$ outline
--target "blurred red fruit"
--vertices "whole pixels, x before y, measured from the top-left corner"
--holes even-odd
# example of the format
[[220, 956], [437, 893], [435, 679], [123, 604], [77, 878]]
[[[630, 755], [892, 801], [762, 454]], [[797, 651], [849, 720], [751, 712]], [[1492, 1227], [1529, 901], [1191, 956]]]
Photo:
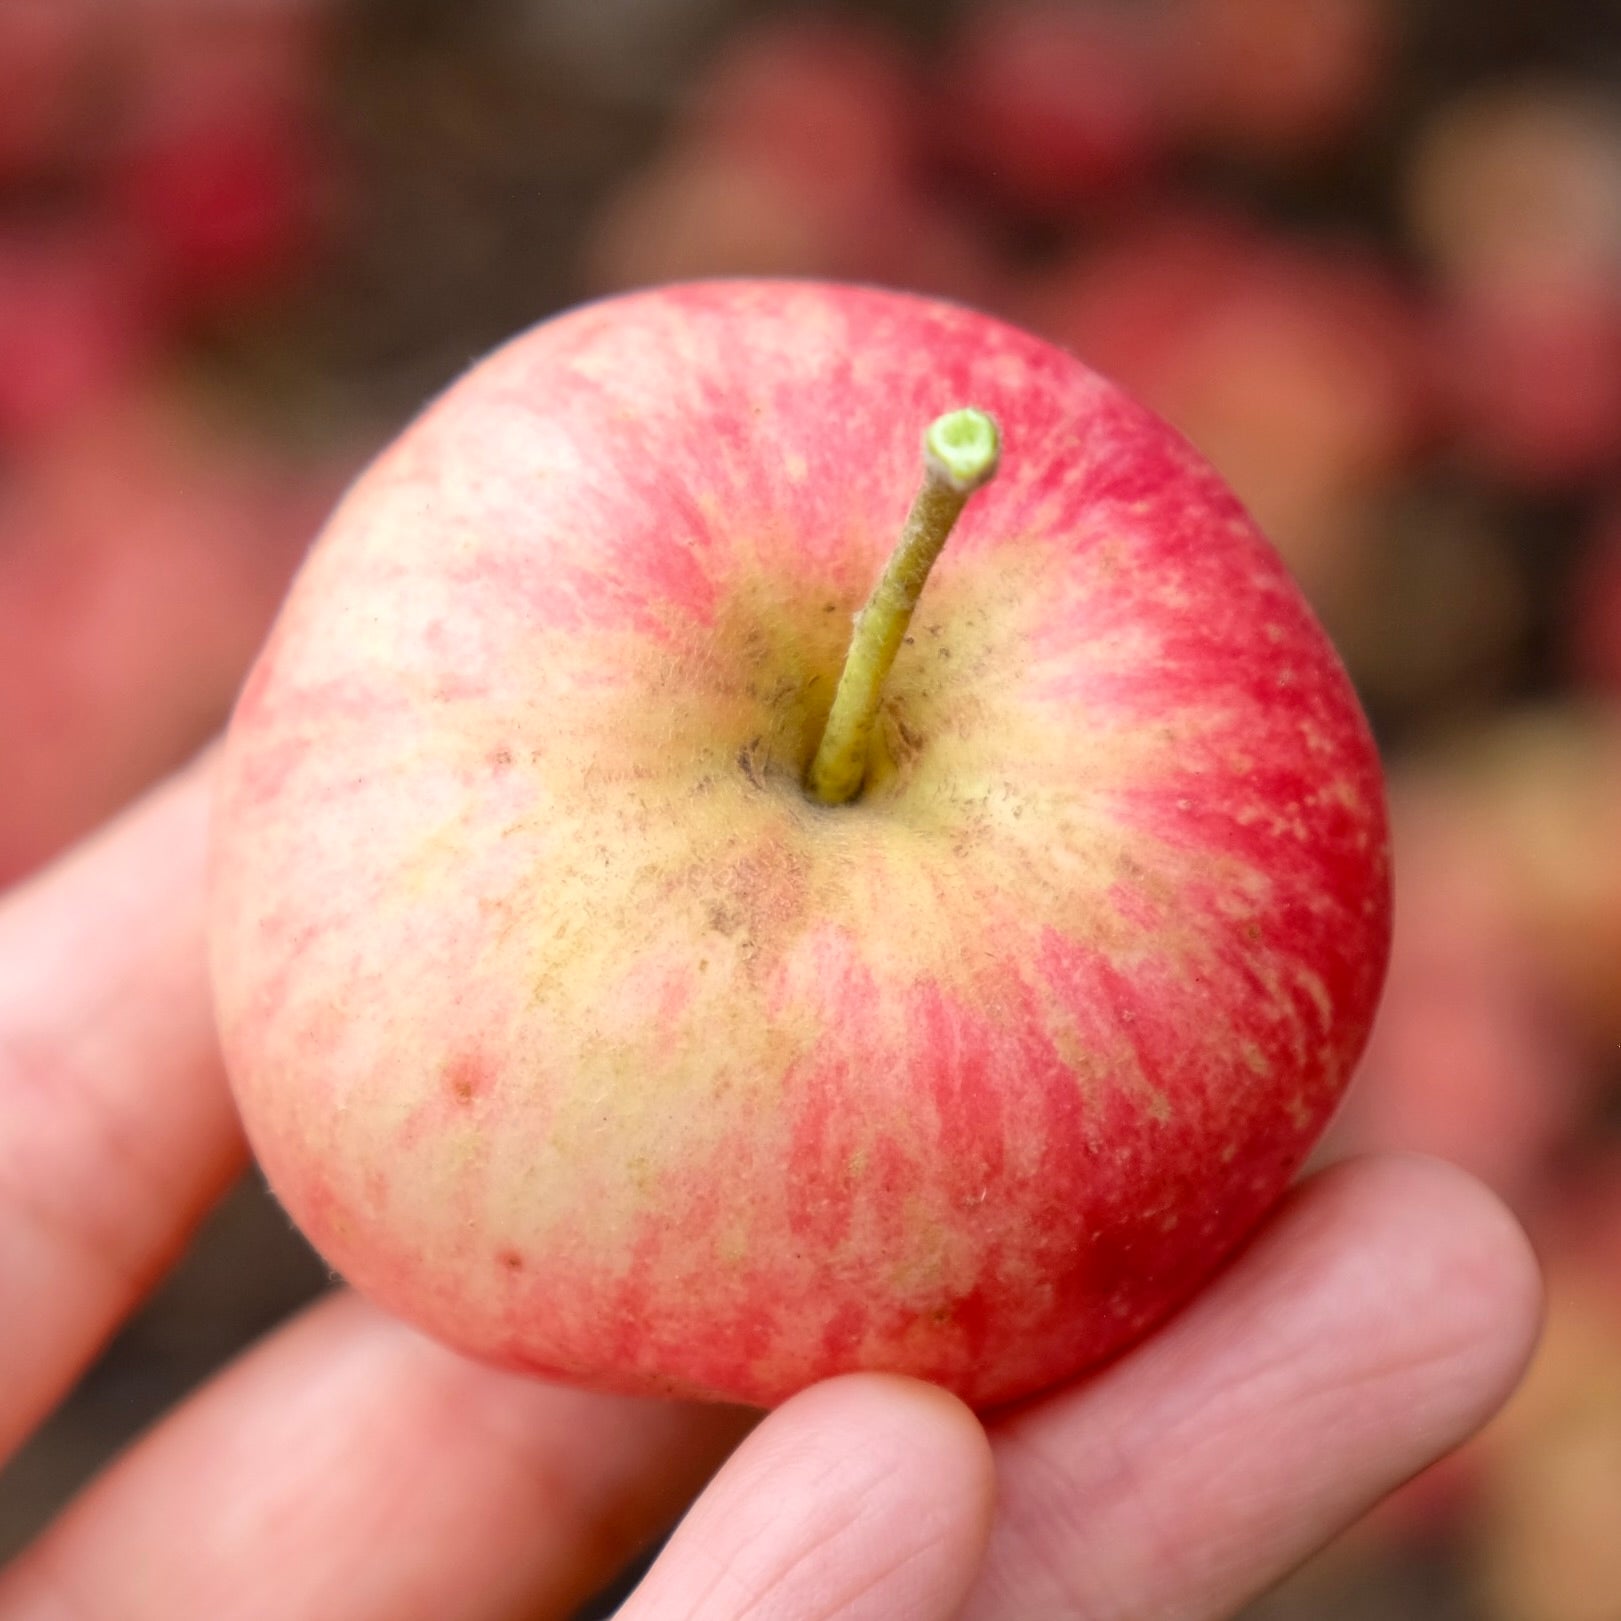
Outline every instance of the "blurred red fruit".
[[124, 216], [137, 236], [150, 246], [167, 293], [180, 308], [210, 307], [269, 295], [290, 283], [305, 265], [316, 246], [322, 159], [311, 133], [282, 105], [241, 103], [179, 112], [146, 129], [132, 143], [120, 168], [118, 192]]
[[831, 207], [816, 190], [792, 191], [769, 156], [699, 145], [668, 150], [622, 188], [593, 223], [586, 249], [586, 277], [593, 293], [717, 275], [830, 277], [838, 274], [849, 229], [833, 197]]
[[104, 16], [94, 0], [4, 0], [0, 5], [0, 182], [50, 163], [70, 140], [82, 105]]
[[1396, 927], [1390, 975], [1368, 1053], [1326, 1147], [1329, 1157], [1388, 1151], [1428, 1153], [1464, 1167], [1523, 1210], [1540, 1193], [1555, 1157], [1573, 1140], [1592, 1090], [1582, 1050], [1560, 1015], [1542, 963], [1525, 937], [1513, 898], [1506, 890], [1489, 807], [1465, 785], [1409, 777], [1395, 781], [1392, 799], [1396, 882]]
[[926, 197], [900, 187], [882, 196], [866, 185], [851, 193], [830, 176], [793, 182], [770, 152], [698, 144], [673, 148], [635, 178], [610, 202], [589, 231], [585, 252], [585, 276], [592, 291], [618, 290], [717, 275], [784, 275], [872, 281], [981, 302], [990, 295], [996, 270], [988, 250], [961, 221]]
[[1621, 279], [1607, 275], [1588, 279], [1507, 279], [1477, 282], [1459, 289], [1442, 319], [1442, 383], [1463, 449], [1478, 467], [1503, 481], [1540, 490], [1577, 485], [1621, 466]]
[[88, 221], [53, 228], [0, 230], [0, 441], [47, 432], [118, 391], [155, 356], [161, 336], [148, 276], [127, 242], [108, 228]]
[[1406, 177], [1405, 202], [1410, 229], [1436, 272], [1444, 293], [1441, 372], [1465, 451], [1498, 479], [1537, 489], [1579, 484], [1621, 462], [1621, 117], [1600, 98], [1556, 83], [1531, 83], [1482, 89], [1452, 102], [1433, 120], [1416, 145]]
[[1567, 1011], [1580, 1020], [1582, 1034], [1595, 1045], [1621, 1043], [1621, 840], [1614, 835], [1621, 795], [1621, 709], [1571, 707], [1526, 713], [1501, 722], [1462, 765], [1481, 794], [1482, 813], [1488, 819], [1500, 889], [1512, 906], [1519, 935], [1538, 956]]
[[692, 92], [680, 136], [685, 141], [765, 158], [782, 174], [856, 196], [868, 188], [880, 197], [911, 176], [917, 157], [918, 90], [913, 65], [899, 42], [880, 29], [842, 16], [806, 12], [759, 24], [744, 32], [709, 65]]
[[183, 312], [228, 306], [276, 294], [304, 271], [318, 244], [332, 162], [315, 107], [328, 8], [311, 0], [133, 0], [124, 21], [135, 83], [128, 122], [112, 181], [122, 214], [151, 252], [174, 306]]
[[1166, 124], [1154, 18], [1142, 10], [1108, 0], [1079, 5], [1047, 0], [1011, 0], [968, 12], [942, 72], [941, 88], [931, 104], [939, 111], [934, 138], [949, 162], [1020, 213], [1060, 219], [1081, 206], [1131, 193], [1149, 179], [1165, 154]]
[[213, 102], [229, 99], [233, 88], [261, 94], [272, 90], [285, 100], [307, 100], [321, 75], [330, 41], [336, 0], [121, 0], [115, 14], [103, 14], [103, 25], [120, 30], [119, 45], [134, 67], [138, 99], [149, 108], [200, 99]]
[[974, 300], [986, 298], [995, 277], [990, 249], [923, 184], [914, 136], [914, 91], [909, 64], [886, 35], [847, 21], [796, 17], [748, 33], [717, 61], [696, 89], [688, 115], [669, 144], [607, 204], [587, 236], [584, 271], [591, 290], [613, 290], [712, 275], [791, 275], [866, 280]]
[[1024, 312], [1034, 325], [1110, 375], [1184, 432], [1224, 473], [1321, 606], [1343, 588], [1360, 533], [1357, 521], [1363, 499], [1409, 460], [1427, 429], [1429, 407], [1417, 316], [1404, 291], [1384, 268], [1361, 252], [1274, 238], [1242, 222], [1215, 216], [1167, 217], [1124, 235], [1049, 280]]
[[30, 463], [6, 484], [0, 504], [0, 758], [6, 762], [6, 792], [0, 799], [0, 883], [14, 880], [97, 823], [158, 774], [177, 763], [217, 729], [333, 488], [329, 476], [287, 467], [158, 399], [129, 395], [36, 450]]
[[1485, 89], [1449, 102], [1421, 134], [1409, 163], [1404, 187], [1406, 215], [1415, 240], [1446, 284], [1458, 286], [1592, 282], [1621, 275], [1621, 115], [1606, 101], [1563, 85], [1535, 83]]
[[1217, 148], [1246, 156], [1292, 162], [1344, 141], [1368, 115], [1391, 68], [1394, 48], [1389, 0], [1174, 0], [1165, 28], [1176, 104], [1189, 134]]

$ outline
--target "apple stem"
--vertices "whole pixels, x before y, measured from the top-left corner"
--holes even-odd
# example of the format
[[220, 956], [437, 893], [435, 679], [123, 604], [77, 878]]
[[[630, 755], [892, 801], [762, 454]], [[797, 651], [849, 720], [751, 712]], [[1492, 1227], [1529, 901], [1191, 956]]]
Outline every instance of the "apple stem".
[[964, 407], [941, 416], [925, 431], [923, 446], [924, 475], [900, 538], [870, 598], [855, 619], [852, 638], [824, 732], [807, 776], [807, 789], [814, 799], [831, 807], [855, 799], [864, 782], [884, 684], [903, 641], [927, 577], [970, 496], [995, 476], [1000, 458], [1000, 432], [994, 419], [979, 410]]

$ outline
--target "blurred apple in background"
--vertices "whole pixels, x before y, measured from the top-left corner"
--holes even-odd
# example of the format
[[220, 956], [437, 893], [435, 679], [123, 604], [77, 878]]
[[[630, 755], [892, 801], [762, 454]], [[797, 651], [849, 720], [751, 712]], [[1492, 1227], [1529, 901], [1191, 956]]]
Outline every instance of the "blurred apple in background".
[[320, 127], [318, 100], [328, 12], [309, 0], [130, 0], [124, 21], [130, 33], [128, 103], [110, 178], [116, 205], [150, 252], [173, 307], [187, 313], [265, 296], [308, 267], [317, 249], [319, 218], [335, 156]]
[[1295, 163], [1351, 138], [1370, 114], [1391, 70], [1396, 42], [1391, 0], [1173, 0], [1164, 26], [1175, 100], [1191, 137], [1242, 156]]
[[1481, 800], [1494, 846], [1497, 889], [1513, 906], [1521, 936], [1551, 970], [1563, 1001], [1594, 1039], [1608, 1047], [1621, 1043], [1621, 840], [1615, 833], [1621, 802], [1621, 709], [1567, 707], [1530, 712], [1504, 721], [1485, 734], [1465, 768]]
[[930, 101], [930, 128], [936, 147], [950, 167], [1015, 211], [1044, 219], [1063, 219], [1093, 204], [1118, 201], [1142, 188], [1162, 165], [1170, 145], [1171, 124], [1161, 60], [1164, 37], [1157, 13], [1129, 0], [1095, 0], [1090, 5], [1051, 0], [1000, 0], [963, 12]]
[[1228, 478], [1331, 621], [1333, 600], [1350, 592], [1361, 562], [1363, 502], [1412, 459], [1427, 428], [1427, 399], [1417, 307], [1393, 274], [1359, 248], [1286, 239], [1238, 217], [1203, 212], [1162, 216], [1124, 233], [1045, 280], [1030, 301], [1032, 322], [1111, 376], [1181, 429]]
[[1392, 784], [1393, 843], [1399, 887], [1391, 976], [1366, 1058], [1327, 1146], [1327, 1157], [1392, 1150], [1430, 1153], [1463, 1166], [1522, 1209], [1535, 1200], [1553, 1163], [1583, 1118], [1593, 1086], [1584, 1052], [1561, 1015], [1548, 964], [1537, 955], [1500, 883], [1501, 851], [1486, 805], [1464, 785], [1433, 775], [1410, 774]]
[[767, 152], [788, 177], [808, 181], [824, 177], [843, 189], [883, 188], [905, 179], [917, 164], [921, 88], [918, 66], [904, 42], [879, 25], [846, 14], [803, 11], [738, 36], [706, 66], [687, 101], [688, 137], [701, 144]]
[[289, 0], [135, 0], [120, 9], [19, 0], [0, 9], [0, 84], [13, 93], [0, 99], [0, 169], [19, 189], [0, 193], [0, 753], [8, 767], [0, 807], [0, 883], [17, 878], [87, 830], [216, 730], [296, 563], [350, 465], [344, 444], [295, 455], [259, 428], [227, 426], [239, 406], [174, 380], [187, 369], [186, 336], [201, 315], [227, 306], [250, 314], [274, 301], [313, 262], [320, 240], [318, 98], [324, 10]]
[[586, 247], [587, 276], [595, 289], [616, 290], [713, 275], [791, 275], [870, 280], [974, 299], [992, 288], [991, 252], [927, 185], [920, 122], [922, 91], [918, 66], [888, 32], [841, 15], [794, 14], [743, 36], [708, 65], [691, 91], [670, 142], [603, 209]]
[[1402, 200], [1415, 242], [1447, 285], [1580, 277], [1621, 266], [1621, 119], [1608, 92], [1581, 90], [1555, 80], [1488, 86], [1449, 100], [1421, 129], [1406, 170]]
[[1466, 454], [1488, 475], [1531, 488], [1570, 487], [1599, 476], [1621, 461], [1621, 271], [1586, 280], [1504, 280], [1458, 288], [1444, 317], [1442, 379]]
[[0, 446], [48, 432], [116, 396], [160, 355], [164, 337], [153, 275], [137, 241], [108, 222], [93, 218], [56, 225], [0, 225]]
[[335, 474], [315, 466], [296, 478], [285, 463], [219, 426], [216, 415], [162, 392], [140, 391], [106, 402], [67, 431], [35, 446], [27, 469], [5, 483], [0, 501], [0, 757], [23, 765], [9, 780], [0, 822], [0, 883], [12, 880], [104, 818], [159, 773], [178, 764], [218, 728], [307, 542], [338, 489]]
[[93, 69], [104, 40], [105, 8], [96, 0], [7, 0], [0, 7], [0, 185], [52, 162], [72, 140], [92, 112]]
[[1546, 82], [1477, 90], [1446, 105], [1421, 134], [1408, 169], [1404, 202], [1413, 237], [1438, 277], [1444, 304], [1442, 374], [1466, 451], [1494, 476], [1536, 487], [1578, 484], [1621, 461], [1621, 117], [1603, 96]]

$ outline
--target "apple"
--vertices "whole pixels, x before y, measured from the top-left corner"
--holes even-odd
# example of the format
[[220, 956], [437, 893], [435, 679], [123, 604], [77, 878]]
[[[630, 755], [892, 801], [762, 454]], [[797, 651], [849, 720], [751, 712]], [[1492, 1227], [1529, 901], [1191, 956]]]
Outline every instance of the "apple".
[[222, 428], [217, 408], [206, 416], [195, 403], [146, 387], [102, 401], [48, 435], [37, 436], [0, 488], [0, 758], [7, 762], [5, 793], [0, 795], [0, 885], [16, 880], [93, 827], [164, 771], [175, 767], [218, 729], [316, 523], [315, 501], [330, 502], [333, 476]]
[[941, 72], [937, 142], [954, 167], [1021, 214], [1063, 220], [1087, 204], [1113, 201], [1141, 189], [1165, 158], [1167, 121], [1152, 17], [1118, 4], [1079, 6], [1044, 0], [1001, 0], [965, 14]]
[[320, 246], [337, 163], [333, 145], [317, 109], [318, 86], [329, 47], [326, 7], [311, 0], [133, 0], [121, 17], [131, 82], [108, 179], [119, 215], [147, 246], [174, 308], [183, 318], [199, 310], [229, 309], [278, 294], [293, 283]]
[[120, 212], [137, 238], [148, 244], [171, 304], [182, 312], [264, 298], [289, 285], [318, 248], [324, 155], [313, 129], [297, 113], [274, 102], [256, 104], [244, 97], [225, 105], [174, 110], [135, 133], [115, 168], [114, 190]]
[[50, 432], [117, 395], [154, 362], [162, 337], [162, 324], [149, 272], [135, 246], [109, 223], [89, 217], [52, 226], [0, 225], [0, 443]]
[[[740, 282], [679, 286], [577, 308], [515, 340], [450, 390], [353, 487], [306, 564], [237, 706], [219, 766], [209, 949], [223, 1044], [245, 1125], [279, 1198], [332, 1265], [386, 1306], [489, 1363], [603, 1388], [774, 1403], [813, 1380], [860, 1367], [913, 1373], [988, 1407], [1046, 1386], [1140, 1337], [1211, 1274], [1281, 1194], [1331, 1112], [1364, 1045], [1389, 945], [1387, 825], [1378, 757], [1343, 670], [1284, 568], [1218, 479], [1180, 438], [1068, 354], [968, 309], [855, 286]], [[917, 602], [929, 555], [993, 460], [999, 423], [1002, 470], [969, 504]], [[928, 473], [903, 527], [929, 423]]]
[[74, 141], [86, 109], [87, 92], [94, 89], [98, 31], [102, 20], [94, 0], [7, 0], [0, 8], [0, 180], [11, 181], [50, 166]]
[[1385, 994], [1363, 1064], [1324, 1145], [1331, 1158], [1374, 1152], [1419, 1152], [1463, 1166], [1523, 1212], [1536, 1205], [1562, 1155], [1578, 1138], [1594, 1092], [1590, 1062], [1507, 884], [1491, 806], [1475, 785], [1453, 782], [1445, 772], [1408, 770], [1393, 783], [1393, 815], [1397, 873], [1394, 946]]
[[844, 191], [887, 190], [918, 161], [919, 88], [903, 41], [883, 28], [844, 14], [803, 12], [756, 23], [733, 39], [705, 68], [691, 94], [681, 132], [698, 144], [772, 155], [798, 183], [829, 183]]
[[1495, 849], [1495, 862], [1503, 891], [1511, 897], [1523, 937], [1537, 953], [1562, 1002], [1593, 1041], [1612, 1050], [1621, 1040], [1621, 851], [1612, 833], [1616, 805], [1621, 803], [1621, 716], [1612, 705], [1549, 705], [1503, 718], [1459, 763], [1479, 792]]
[[1032, 324], [1132, 391], [1192, 439], [1251, 509], [1321, 610], [1353, 592], [1367, 550], [1360, 521], [1365, 503], [1412, 460], [1428, 431], [1428, 372], [1418, 359], [1422, 327], [1408, 291], [1391, 269], [1359, 247], [1335, 241], [1290, 241], [1234, 214], [1179, 208], [1158, 213], [1047, 275], [1026, 305]]
[[[1442, 315], [1441, 384], [1461, 447], [1478, 470], [1508, 484], [1545, 492], [1567, 489], [1607, 475], [1621, 460], [1621, 269], [1591, 278], [1496, 279], [1459, 289]], [[1503, 387], [1503, 378], [1514, 378], [1514, 387]]]
[[883, 185], [875, 175], [854, 186], [836, 170], [813, 176], [796, 173], [790, 153], [696, 140], [679, 142], [637, 174], [607, 202], [588, 230], [583, 257], [584, 282], [593, 292], [619, 292], [669, 281], [722, 276], [822, 277], [870, 281], [952, 296], [987, 297], [1000, 279], [992, 251], [945, 203], [893, 175]]
[[1447, 101], [1421, 130], [1403, 175], [1402, 202], [1410, 234], [1440, 277], [1453, 287], [1510, 281], [1588, 281], [1621, 271], [1621, 118], [1604, 99], [1556, 82], [1535, 80], [1475, 90]]
[[984, 298], [997, 278], [991, 249], [923, 175], [915, 128], [917, 94], [907, 59], [889, 35], [846, 18], [795, 16], [749, 30], [705, 70], [667, 145], [612, 195], [590, 225], [583, 253], [584, 283], [595, 293], [719, 275], [789, 275], [874, 281], [959, 297]]
[[1334, 148], [1352, 134], [1373, 107], [1395, 61], [1394, 9], [1388, 0], [1173, 0], [1166, 36], [1171, 105], [1178, 110], [1189, 137], [1243, 158], [1294, 163]]
[[1404, 205], [1410, 231], [1442, 287], [1440, 377], [1465, 452], [1493, 476], [1513, 484], [1556, 491], [1604, 475], [1621, 455], [1621, 120], [1603, 100], [1554, 83], [1528, 82], [1477, 90], [1448, 102], [1421, 133], [1405, 174]]

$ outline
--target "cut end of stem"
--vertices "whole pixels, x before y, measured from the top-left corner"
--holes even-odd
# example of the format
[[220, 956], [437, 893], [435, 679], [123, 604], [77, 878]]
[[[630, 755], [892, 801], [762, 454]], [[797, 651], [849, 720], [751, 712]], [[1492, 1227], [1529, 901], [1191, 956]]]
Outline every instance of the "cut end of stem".
[[924, 434], [924, 476], [897, 546], [864, 609], [858, 614], [850, 647], [820, 744], [806, 778], [810, 797], [825, 805], [844, 804], [858, 795], [865, 780], [872, 734], [878, 717], [884, 682], [901, 646], [920, 593], [937, 556], [969, 497], [995, 475], [1000, 461], [1000, 432], [994, 419], [982, 411], [964, 407], [937, 418]]
[[970, 494], [993, 478], [999, 465], [1001, 451], [1000, 434], [995, 420], [984, 412], [971, 408], [963, 408], [942, 415], [933, 422], [924, 435], [924, 448], [929, 470], [962, 495]]

